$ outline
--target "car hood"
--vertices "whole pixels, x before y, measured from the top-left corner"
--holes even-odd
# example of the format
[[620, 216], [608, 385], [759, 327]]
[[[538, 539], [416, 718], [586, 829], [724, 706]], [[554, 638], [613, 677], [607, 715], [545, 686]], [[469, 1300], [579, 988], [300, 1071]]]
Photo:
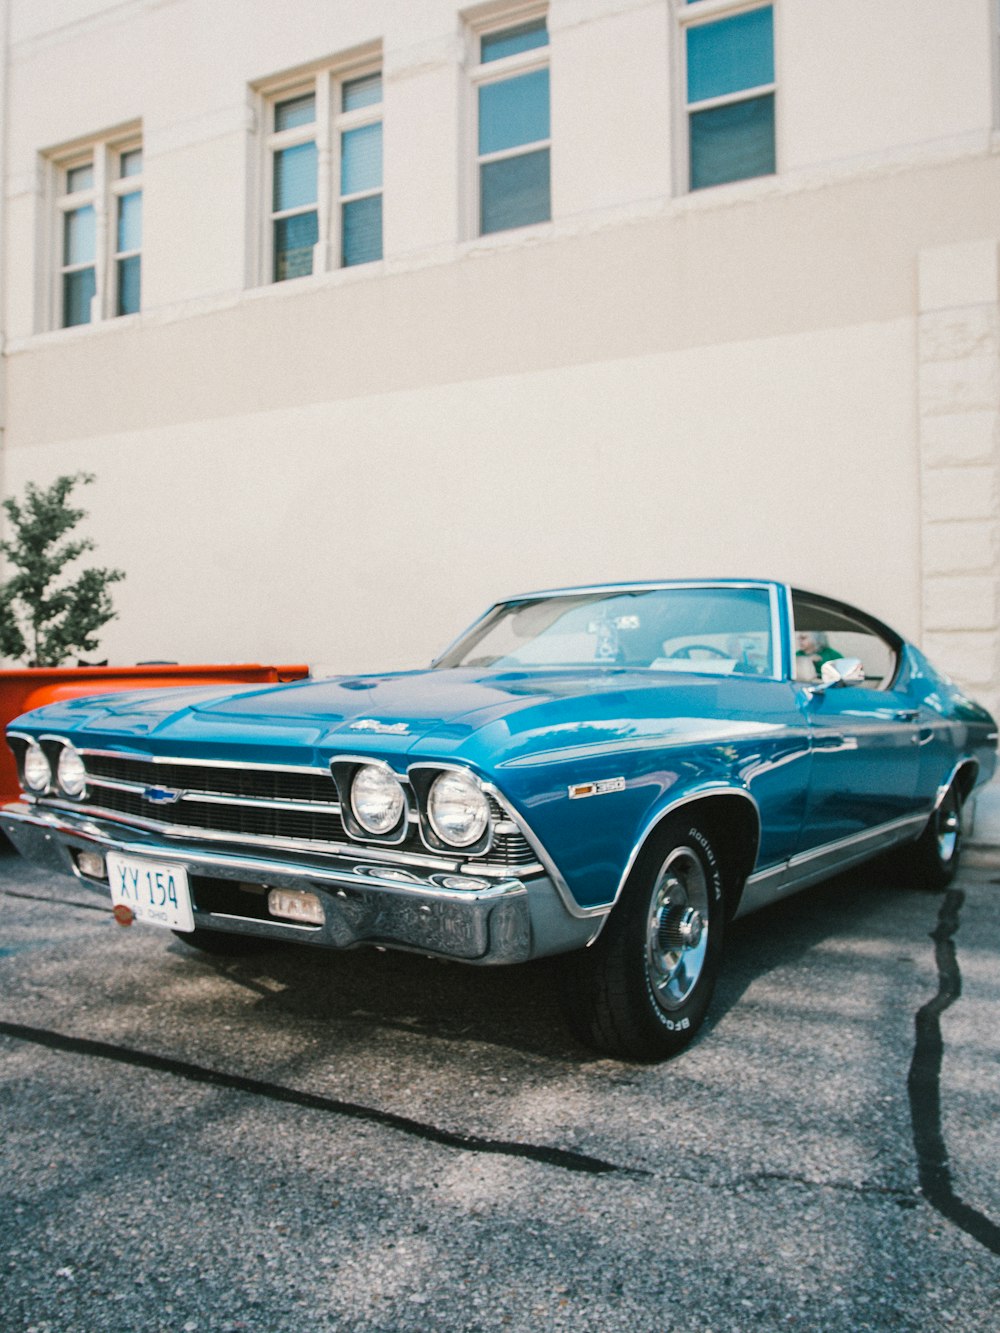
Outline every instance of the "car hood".
[[540, 751], [602, 749], [621, 743], [642, 744], [674, 735], [708, 740], [761, 726], [744, 720], [764, 702], [748, 698], [775, 683], [692, 674], [637, 672], [620, 669], [507, 672], [456, 668], [308, 681], [232, 692], [231, 687], [144, 692], [76, 699], [44, 709], [45, 728], [63, 726], [122, 739], [155, 738], [158, 751], [174, 745], [180, 754], [206, 746], [206, 753], [234, 745], [285, 751], [284, 762], [304, 745], [323, 751], [455, 756], [487, 768], [528, 761]]

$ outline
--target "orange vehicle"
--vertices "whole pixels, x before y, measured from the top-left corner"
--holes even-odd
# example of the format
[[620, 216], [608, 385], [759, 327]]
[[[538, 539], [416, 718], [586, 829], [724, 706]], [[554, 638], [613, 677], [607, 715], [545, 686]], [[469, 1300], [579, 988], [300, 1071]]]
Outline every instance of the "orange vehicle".
[[[4, 728], [15, 717], [43, 705], [86, 695], [141, 689], [155, 689], [230, 683], [269, 684], [300, 680], [310, 675], [307, 665], [201, 664], [150, 663], [133, 666], [94, 666], [54, 668], [27, 668], [0, 670], [0, 723]], [[0, 746], [0, 803], [18, 799], [20, 791], [14, 758], [6, 746]]]

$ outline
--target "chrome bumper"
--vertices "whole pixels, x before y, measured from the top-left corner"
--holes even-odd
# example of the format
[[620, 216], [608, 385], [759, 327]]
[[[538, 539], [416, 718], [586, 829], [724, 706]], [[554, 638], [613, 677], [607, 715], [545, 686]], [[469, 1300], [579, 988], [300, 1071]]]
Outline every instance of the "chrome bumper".
[[[464, 875], [469, 887], [450, 887], [441, 881], [458, 877], [339, 856], [297, 860], [272, 859], [198, 843], [182, 846], [161, 840], [156, 834], [111, 822], [14, 802], [0, 809], [0, 827], [29, 861], [57, 873], [68, 874], [95, 891], [108, 892], [108, 885], [80, 874], [73, 852], [94, 848], [183, 865], [191, 880], [195, 926], [212, 930], [300, 942], [343, 950], [366, 944], [405, 949], [477, 964], [510, 964], [586, 946], [596, 934], [603, 918], [570, 916], [548, 876], [487, 882]], [[308, 890], [320, 897], [325, 917], [323, 925], [308, 925], [207, 910], [199, 906], [199, 879]]]

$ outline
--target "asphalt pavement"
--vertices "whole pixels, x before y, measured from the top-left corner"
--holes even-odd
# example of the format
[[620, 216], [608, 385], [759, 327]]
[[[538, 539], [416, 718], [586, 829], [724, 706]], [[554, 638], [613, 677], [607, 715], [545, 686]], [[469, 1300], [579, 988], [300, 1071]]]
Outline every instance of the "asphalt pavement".
[[1000, 1329], [1000, 863], [965, 869], [945, 895], [911, 893], [870, 873], [843, 877], [733, 927], [710, 1025], [682, 1056], [658, 1066], [599, 1058], [576, 1044], [562, 1020], [552, 964], [486, 971], [376, 950], [340, 955], [289, 947], [236, 959], [206, 958], [154, 927], [118, 927], [105, 901], [74, 882], [40, 873], [4, 848], [0, 853], [0, 1329], [45, 1333], [479, 1329], [672, 1330], [989, 1330]]

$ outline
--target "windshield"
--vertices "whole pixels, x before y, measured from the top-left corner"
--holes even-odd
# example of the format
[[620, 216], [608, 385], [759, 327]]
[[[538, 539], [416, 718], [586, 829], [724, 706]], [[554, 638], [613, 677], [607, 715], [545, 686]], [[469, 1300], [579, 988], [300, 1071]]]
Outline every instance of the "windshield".
[[616, 592], [554, 595], [499, 605], [438, 661], [437, 667], [492, 667], [511, 670], [541, 667], [617, 667], [665, 672], [682, 671], [716, 674], [775, 675], [769, 594], [766, 588], [674, 587]]

